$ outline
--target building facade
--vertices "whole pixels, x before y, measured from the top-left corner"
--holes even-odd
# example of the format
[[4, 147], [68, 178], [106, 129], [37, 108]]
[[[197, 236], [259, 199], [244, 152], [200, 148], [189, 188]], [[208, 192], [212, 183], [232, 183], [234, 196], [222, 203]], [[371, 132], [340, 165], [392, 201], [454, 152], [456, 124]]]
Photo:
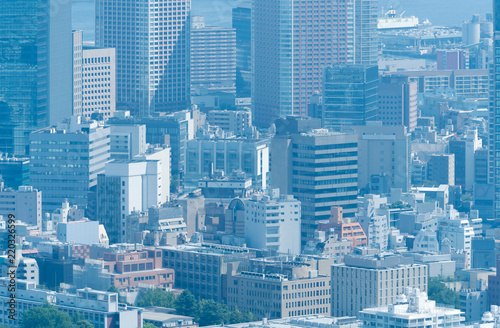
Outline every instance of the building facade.
[[245, 237], [248, 247], [259, 249], [265, 249], [274, 250], [280, 253], [296, 255], [300, 254], [301, 250], [300, 236], [301, 234], [301, 209], [299, 201], [288, 195], [279, 196], [277, 188], [269, 195], [253, 195], [253, 197], [244, 201], [246, 210], [245, 219]]
[[427, 291], [427, 285], [428, 269], [426, 265], [416, 264], [411, 264], [411, 260], [404, 259], [399, 255], [386, 256], [380, 259], [368, 256], [365, 257], [353, 255], [344, 257], [344, 264], [334, 264], [332, 267], [331, 280], [332, 278], [332, 308], [331, 312], [332, 316], [354, 316], [360, 311], [366, 308], [385, 306], [395, 303], [398, 295], [403, 294], [406, 287], [417, 288], [425, 292]]
[[281, 193], [292, 195], [301, 202], [302, 216], [302, 244], [313, 238], [319, 221], [324, 220], [329, 220], [332, 206], [339, 206], [343, 208], [343, 215], [347, 218], [354, 217], [357, 205], [358, 179], [358, 144], [356, 135], [332, 132], [324, 130], [313, 130], [312, 132], [285, 136], [278, 136], [272, 139], [271, 151], [273, 155], [271, 173], [271, 185], [275, 188], [279, 188]]
[[191, 42], [191, 94], [203, 94], [209, 92], [223, 92], [236, 93], [236, 34], [235, 30], [231, 28], [207, 26], [205, 24], [204, 17], [198, 16], [192, 17]]
[[104, 167], [109, 158], [110, 128], [95, 121], [83, 122], [79, 116], [74, 116], [54, 126], [33, 132], [30, 137], [30, 154], [32, 158], [30, 165], [30, 177], [32, 186], [43, 192], [43, 212], [49, 212], [55, 210], [67, 199], [70, 204], [83, 208], [87, 207], [89, 190], [97, 185], [97, 175], [104, 172]]
[[405, 76], [393, 75], [381, 77], [381, 82], [379, 86], [379, 106], [378, 119], [388, 126], [399, 126], [403, 125], [407, 127], [408, 131], [411, 132], [417, 127], [417, 118], [418, 114], [417, 107], [417, 103], [418, 87], [416, 82], [410, 82], [409, 78]]
[[378, 66], [349, 65], [337, 65], [324, 69], [323, 80], [323, 101], [321, 114], [322, 126], [326, 128], [339, 128], [340, 126], [359, 125], [364, 125], [366, 122], [376, 120], [378, 113]]
[[39, 191], [30, 186], [22, 186], [17, 190], [3, 188], [3, 183], [0, 181], [0, 213], [6, 222], [10, 214], [14, 215], [16, 220], [19, 220], [31, 226], [36, 226], [41, 232], [42, 224], [42, 192]]
[[31, 132], [56, 123], [67, 116], [71, 116], [73, 107], [72, 98], [72, 68], [73, 58], [71, 20], [71, 4], [48, 0], [38, 1], [25, 0], [9, 3], [3, 3], [0, 9], [0, 43], [3, 50], [0, 60], [0, 83], [3, 87], [0, 90], [0, 151], [13, 155], [29, 155], [29, 136]]
[[116, 57], [117, 105], [118, 109], [126, 109], [143, 117], [155, 112], [169, 112], [185, 109], [190, 105], [190, 8], [191, 4], [190, 0], [184, 0], [177, 2], [166, 0], [150, 0], [137, 4], [135, 0], [98, 0], [96, 4], [96, 46], [102, 48], [116, 48]]
[[236, 83], [236, 93], [237, 97], [247, 97], [251, 96], [252, 48], [252, 38], [251, 25], [252, 27], [251, 9], [252, 5], [251, 2], [245, 2], [240, 4], [232, 10], [232, 28], [235, 29], [236, 35], [236, 72], [237, 76]]

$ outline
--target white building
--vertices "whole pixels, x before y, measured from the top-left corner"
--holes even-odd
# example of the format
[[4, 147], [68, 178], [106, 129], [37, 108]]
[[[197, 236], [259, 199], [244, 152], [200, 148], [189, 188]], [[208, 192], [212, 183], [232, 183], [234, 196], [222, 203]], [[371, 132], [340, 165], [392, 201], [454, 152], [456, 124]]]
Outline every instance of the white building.
[[460, 327], [465, 318], [461, 315], [461, 311], [456, 309], [437, 307], [435, 301], [428, 300], [427, 294], [417, 289], [406, 288], [405, 294], [398, 295], [396, 303], [391, 305], [374, 308], [368, 308], [360, 311], [358, 318], [363, 322], [362, 328], [389, 325], [402, 328], [406, 327], [425, 328], [450, 327]]
[[228, 138], [209, 137], [201, 139], [196, 139], [187, 141], [185, 150], [184, 177], [185, 184], [193, 186], [197, 185], [199, 180], [207, 176], [211, 176], [215, 170], [222, 170], [229, 175], [235, 171], [242, 171], [253, 178], [253, 187], [259, 189], [266, 190], [269, 170], [269, 139], [263, 139], [259, 140], [242, 138]]
[[368, 240], [368, 247], [375, 248], [384, 251], [388, 249], [389, 229], [390, 231], [388, 215], [380, 209], [382, 205], [387, 205], [387, 198], [369, 194], [364, 197], [358, 205], [357, 219], [367, 236]]
[[0, 183], [0, 215], [7, 221], [10, 214], [14, 215], [16, 220], [19, 220], [29, 225], [38, 227], [41, 231], [42, 223], [42, 192], [37, 190], [30, 186], [20, 186], [18, 190], [8, 189], [4, 189], [4, 184], [2, 180]]
[[65, 243], [89, 245], [101, 244], [100, 231], [100, 225], [98, 221], [81, 220], [79, 221], [75, 221], [59, 223], [57, 225], [57, 239], [62, 242]]
[[141, 124], [110, 124], [110, 157], [113, 159], [124, 159], [129, 160], [138, 155], [145, 153], [147, 149], [146, 136], [146, 126]]
[[116, 160], [106, 164], [105, 174], [99, 175], [97, 190], [97, 208], [96, 215], [99, 222], [103, 223], [108, 233], [111, 242], [115, 243], [123, 240], [126, 234], [126, 217], [136, 211], [145, 211], [154, 206], [160, 206], [170, 200], [170, 148], [155, 149], [150, 153], [138, 156], [131, 160]]
[[301, 229], [301, 208], [300, 201], [295, 199], [290, 195], [284, 195], [280, 197], [278, 189], [273, 190], [272, 195], [256, 194], [250, 199], [245, 199], [245, 237], [248, 247], [259, 249], [266, 249], [275, 250], [281, 253], [286, 253], [296, 255], [300, 254], [301, 248], [301, 241], [300, 237]]
[[89, 119], [93, 113], [101, 113], [104, 120], [111, 117], [116, 109], [116, 57], [114, 48], [95, 48], [83, 47], [82, 74], [82, 111], [81, 115]]
[[110, 129], [101, 123], [94, 121], [83, 122], [81, 116], [73, 116], [60, 123], [55, 127], [50, 127], [33, 132], [30, 136], [30, 153], [31, 157], [30, 174], [30, 182], [33, 187], [43, 192], [43, 198], [42, 203], [44, 212], [49, 212], [57, 209], [66, 199], [71, 203], [85, 209], [88, 203], [89, 190], [97, 184], [97, 175], [104, 172], [105, 163], [109, 160], [110, 141], [109, 137]]
[[218, 126], [224, 130], [233, 132], [237, 136], [242, 136], [251, 131], [252, 123], [252, 115], [250, 110], [210, 110], [207, 116], [207, 120], [210, 125]]
[[135, 328], [143, 326], [142, 310], [130, 307], [126, 308], [119, 307], [118, 302], [118, 294], [109, 292], [95, 291], [88, 288], [77, 290], [77, 294], [58, 293], [53, 291], [38, 289], [36, 287], [36, 283], [24, 280], [17, 280], [15, 297], [17, 310], [16, 313], [16, 320], [9, 319], [9, 304], [11, 292], [9, 289], [9, 278], [0, 278], [0, 324], [4, 324], [10, 327], [19, 327], [24, 312], [32, 308], [42, 306], [46, 301], [54, 306], [59, 310], [71, 315], [75, 313], [80, 313], [90, 323], [95, 327], [106, 328], [112, 328], [116, 326], [114, 322], [120, 322], [120, 328]]

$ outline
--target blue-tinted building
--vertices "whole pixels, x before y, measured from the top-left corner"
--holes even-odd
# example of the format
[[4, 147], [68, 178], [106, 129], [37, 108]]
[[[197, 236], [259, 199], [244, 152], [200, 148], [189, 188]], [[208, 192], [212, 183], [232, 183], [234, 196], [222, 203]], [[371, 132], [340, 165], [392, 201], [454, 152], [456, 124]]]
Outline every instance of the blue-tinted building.
[[72, 114], [72, 52], [71, 29], [71, 2], [50, 0], [17, 0], [17, 1], [0, 1], [0, 151], [10, 154], [19, 155], [28, 155], [29, 135], [31, 131], [47, 126], [51, 120], [56, 120]]
[[236, 32], [236, 72], [237, 76], [236, 83], [236, 93], [238, 97], [249, 97], [251, 94], [251, 61], [252, 49], [251, 45], [252, 41], [251, 32], [251, 2], [245, 2], [232, 10], [232, 26]]
[[494, 220], [500, 219], [500, 0], [494, 0], [493, 4], [494, 16], [494, 57], [492, 71], [490, 102], [490, 120], [489, 124], [490, 130], [490, 157], [489, 182], [495, 186], [494, 209]]
[[10, 157], [4, 156], [0, 158], [0, 174], [4, 182], [4, 186], [7, 188], [11, 188], [15, 190], [18, 190], [20, 186], [28, 186], [30, 183], [29, 175], [30, 163], [29, 158], [21, 157]]
[[322, 125], [326, 128], [338, 128], [341, 126], [364, 125], [368, 121], [376, 120], [378, 113], [378, 87], [379, 83], [377, 66], [354, 65], [335, 65], [324, 70], [323, 81], [323, 106], [321, 115]]

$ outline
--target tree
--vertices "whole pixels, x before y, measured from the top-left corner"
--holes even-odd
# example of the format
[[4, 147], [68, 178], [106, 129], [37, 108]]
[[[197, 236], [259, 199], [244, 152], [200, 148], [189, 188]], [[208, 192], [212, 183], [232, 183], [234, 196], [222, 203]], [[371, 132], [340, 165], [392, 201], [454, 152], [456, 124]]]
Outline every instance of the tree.
[[138, 307], [156, 306], [170, 308], [174, 307], [175, 297], [175, 293], [169, 292], [159, 289], [149, 289], [149, 290], [140, 294], [136, 303]]
[[76, 322], [76, 324], [74, 324], [74, 327], [77, 328], [94, 328], [94, 325], [90, 324], [88, 321], [84, 320], [79, 320], [81, 321]]
[[154, 324], [150, 323], [144, 323], [143, 328], [157, 328]]
[[253, 322], [258, 321], [258, 319], [254, 314], [249, 311], [247, 311], [244, 315], [244, 322]]
[[446, 287], [446, 285], [440, 282], [438, 277], [430, 277], [428, 283], [428, 298], [435, 301], [439, 303], [447, 305], [451, 305], [458, 309], [460, 308], [460, 299], [458, 294], [454, 291]]
[[177, 298], [174, 305], [176, 310], [177, 314], [186, 316], [197, 317], [198, 315], [198, 303], [194, 295], [188, 290], [184, 290]]
[[43, 306], [32, 308], [24, 313], [22, 321], [22, 328], [74, 328], [71, 318], [68, 314], [58, 310], [47, 302]]
[[229, 315], [228, 320], [230, 324], [242, 323], [245, 322], [245, 316], [237, 307], [235, 310], [230, 312]]
[[227, 322], [228, 313], [228, 309], [226, 305], [218, 303], [212, 300], [202, 300], [199, 304], [199, 315], [198, 322], [200, 326], [203, 326], [221, 324]]

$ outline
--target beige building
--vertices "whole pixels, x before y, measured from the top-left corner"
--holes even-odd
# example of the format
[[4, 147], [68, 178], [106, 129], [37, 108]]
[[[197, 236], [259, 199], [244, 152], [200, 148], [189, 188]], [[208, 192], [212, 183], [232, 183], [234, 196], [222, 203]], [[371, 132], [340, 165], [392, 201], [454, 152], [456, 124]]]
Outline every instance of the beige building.
[[227, 287], [227, 299], [228, 305], [232, 311], [237, 307], [242, 312], [250, 311], [260, 319], [265, 318], [274, 319], [294, 316], [318, 314], [328, 316], [330, 315], [331, 288], [330, 283], [330, 276], [318, 275], [317, 271], [312, 270], [308, 272], [308, 276], [298, 278], [294, 277], [290, 279], [287, 275], [277, 274], [269, 274], [249, 272], [241, 272], [241, 274], [233, 276], [228, 276]]
[[411, 260], [398, 255], [383, 255], [367, 256], [349, 255], [344, 258], [344, 264], [333, 265], [331, 274], [332, 296], [331, 312], [332, 316], [355, 316], [363, 309], [390, 305], [396, 303], [396, 296], [404, 293], [406, 287], [417, 288], [427, 293], [427, 265], [411, 264]]

